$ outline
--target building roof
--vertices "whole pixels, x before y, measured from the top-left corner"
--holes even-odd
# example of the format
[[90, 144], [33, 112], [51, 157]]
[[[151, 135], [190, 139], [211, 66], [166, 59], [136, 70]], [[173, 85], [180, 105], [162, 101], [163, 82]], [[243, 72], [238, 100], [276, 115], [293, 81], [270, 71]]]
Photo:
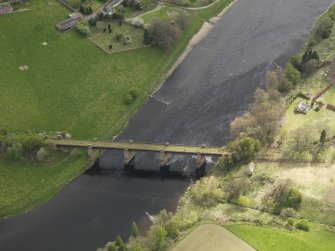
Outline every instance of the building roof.
[[57, 24], [57, 28], [62, 31], [64, 31], [68, 30], [72, 28], [77, 24], [76, 20], [75, 20], [71, 18], [67, 19]]
[[9, 2], [3, 2], [5, 3], [0, 3], [0, 9], [7, 7], [10, 7], [11, 6]]
[[308, 113], [311, 107], [310, 105], [302, 102], [299, 102], [295, 108], [294, 111], [297, 112], [303, 113], [306, 114]]
[[70, 14], [69, 15], [69, 16], [71, 19], [78, 20], [82, 18], [83, 16], [84, 15], [78, 12], [74, 12]]
[[122, 0], [114, 0], [110, 2], [106, 4], [105, 3], [104, 10], [108, 12], [113, 12], [113, 8], [117, 7], [119, 5], [124, 1]]

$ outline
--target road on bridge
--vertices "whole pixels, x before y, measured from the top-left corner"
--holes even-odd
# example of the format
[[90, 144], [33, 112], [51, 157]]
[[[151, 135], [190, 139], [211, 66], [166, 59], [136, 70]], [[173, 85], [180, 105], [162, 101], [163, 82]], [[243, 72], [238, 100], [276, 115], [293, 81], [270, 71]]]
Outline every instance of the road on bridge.
[[221, 156], [227, 153], [224, 148], [220, 147], [194, 146], [181, 145], [163, 144], [154, 144], [144, 143], [130, 142], [98, 141], [81, 140], [69, 139], [55, 139], [50, 141], [58, 147], [73, 147], [86, 148], [89, 146], [95, 149], [105, 149], [103, 150], [111, 149], [122, 150], [126, 149], [135, 151], [156, 152], [162, 152], [181, 154], [199, 154], [217, 156]]

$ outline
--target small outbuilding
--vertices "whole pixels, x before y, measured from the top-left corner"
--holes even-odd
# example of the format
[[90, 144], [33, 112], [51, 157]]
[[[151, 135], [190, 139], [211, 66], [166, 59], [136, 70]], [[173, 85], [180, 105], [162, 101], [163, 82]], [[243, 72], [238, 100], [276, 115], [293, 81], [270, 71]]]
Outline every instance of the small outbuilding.
[[69, 18], [70, 18], [77, 21], [81, 20], [83, 18], [83, 14], [82, 14], [78, 12], [74, 12], [70, 14], [69, 13]]
[[59, 30], [64, 32], [69, 30], [73, 28], [77, 23], [77, 21], [71, 18], [69, 18], [67, 19], [63, 21], [62, 21], [55, 26], [59, 29]]
[[0, 3], [0, 15], [3, 14], [5, 14], [13, 11], [13, 8], [9, 2], [4, 2], [6, 3]]
[[306, 103], [304, 103], [300, 101], [294, 109], [294, 112], [298, 113], [307, 114], [311, 108], [311, 105], [310, 105]]
[[249, 176], [252, 176], [254, 172], [256, 165], [254, 162], [250, 162], [247, 166], [246, 170], [246, 174]]

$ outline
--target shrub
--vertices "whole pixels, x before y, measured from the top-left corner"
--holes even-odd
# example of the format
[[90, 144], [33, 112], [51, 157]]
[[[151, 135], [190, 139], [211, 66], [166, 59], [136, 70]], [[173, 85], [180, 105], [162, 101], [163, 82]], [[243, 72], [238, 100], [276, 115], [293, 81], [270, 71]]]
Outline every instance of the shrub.
[[246, 196], [243, 195], [239, 196], [239, 197], [237, 201], [237, 204], [242, 207], [249, 207], [250, 205], [250, 199]]
[[114, 38], [115, 41], [117, 42], [121, 42], [122, 40], [122, 34], [117, 34]]
[[294, 67], [291, 63], [288, 63], [285, 68], [285, 75], [288, 80], [294, 85], [295, 85], [301, 81], [301, 77], [300, 72], [296, 69]]
[[285, 208], [281, 210], [280, 216], [284, 219], [286, 219], [292, 217], [296, 217], [297, 213], [296, 213], [295, 209], [291, 208]]
[[291, 218], [290, 217], [287, 221], [287, 224], [291, 226], [295, 225], [294, 224], [294, 220]]
[[309, 60], [305, 65], [304, 63], [303, 69], [305, 73], [310, 74], [311, 74], [316, 71], [319, 67], [319, 63], [316, 59], [313, 59]]
[[315, 32], [314, 37], [317, 42], [319, 42], [323, 39], [329, 38], [330, 35], [332, 30], [331, 30], [333, 26], [333, 22], [331, 18], [329, 17], [322, 17], [317, 24]]
[[129, 94], [127, 94], [124, 99], [124, 103], [127, 105], [129, 105], [134, 101], [133, 97]]
[[238, 139], [229, 144], [229, 150], [237, 154], [236, 156], [240, 161], [244, 162], [248, 162], [252, 160], [255, 156], [258, 151], [259, 153], [260, 147], [261, 149], [261, 144], [259, 140], [249, 137], [244, 137], [240, 139]]
[[192, 200], [197, 204], [199, 204], [207, 207], [211, 207], [218, 203], [219, 202], [224, 198], [224, 194], [221, 188], [218, 187], [217, 182], [214, 178], [204, 178], [197, 183], [191, 190]]
[[297, 210], [298, 208], [299, 210], [302, 200], [302, 196], [301, 192], [297, 189], [296, 188], [292, 188], [289, 193], [287, 200], [287, 206]]
[[136, 99], [138, 97], [139, 93], [137, 88], [132, 88], [129, 93], [132, 97], [134, 99]]
[[75, 27], [78, 32], [86, 36], [89, 36], [91, 33], [90, 29], [87, 23], [81, 22], [82, 23], [78, 23]]
[[19, 143], [13, 143], [12, 146], [7, 148], [7, 158], [13, 160], [21, 160], [23, 157], [23, 152], [22, 145]]
[[297, 222], [295, 226], [297, 226], [295, 227], [300, 230], [307, 231], [308, 233], [309, 229], [309, 226], [307, 221], [303, 220], [298, 222]]
[[24, 152], [29, 153], [37, 152], [44, 144], [42, 137], [35, 135], [29, 135], [25, 137], [24, 137], [22, 141], [22, 145]]

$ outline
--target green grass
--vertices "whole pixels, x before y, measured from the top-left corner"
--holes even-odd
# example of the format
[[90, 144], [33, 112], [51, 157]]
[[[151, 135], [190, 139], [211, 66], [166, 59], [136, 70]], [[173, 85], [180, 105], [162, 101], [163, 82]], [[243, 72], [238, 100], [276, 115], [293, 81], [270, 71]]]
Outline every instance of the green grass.
[[[204, 21], [219, 13], [232, 0], [222, 0], [213, 7], [192, 13], [189, 27], [185, 31], [172, 52], [168, 55], [158, 48], [148, 48], [108, 55], [74, 30], [64, 33], [56, 31], [55, 24], [67, 17], [68, 10], [55, 1], [31, 0], [27, 7], [30, 11], [0, 16], [0, 43], [3, 47], [0, 51], [0, 86], [1, 92], [0, 107], [0, 127], [11, 132], [69, 131], [74, 138], [106, 138], [116, 134], [125, 126], [128, 120], [145, 100], [154, 87], [162, 81], [166, 73], [184, 50], [190, 39], [200, 28]], [[64, 185], [80, 173], [87, 162], [84, 155], [76, 155], [61, 161], [64, 156], [60, 155], [50, 163], [38, 164], [33, 163], [0, 161], [0, 216], [11, 215], [28, 210], [52, 197]], [[139, 89], [139, 97], [130, 105], [124, 105], [124, 98], [133, 87]], [[21, 72], [18, 68], [22, 65], [27, 65], [29, 70]], [[42, 42], [47, 42], [48, 46], [43, 46]], [[41, 185], [42, 178], [47, 182]]]
[[329, 104], [335, 105], [335, 86], [332, 87], [324, 94], [323, 99], [324, 103], [326, 104], [330, 103]]
[[255, 250], [245, 242], [229, 231], [222, 227], [214, 224], [204, 224], [196, 228], [188, 235], [175, 246], [172, 249], [172, 251], [199, 251], [208, 250], [212, 251], [229, 250], [244, 251]]
[[325, 105], [319, 112], [315, 111], [315, 109], [311, 109], [307, 115], [299, 114], [294, 113], [294, 108], [299, 101], [306, 102], [306, 100], [302, 100], [301, 98], [297, 98], [289, 107], [286, 113], [285, 117], [284, 122], [281, 129], [281, 134], [290, 137], [292, 132], [297, 129], [307, 125], [313, 128], [312, 134], [314, 139], [317, 140], [319, 139], [321, 131], [326, 128], [328, 129], [328, 136], [335, 135], [335, 128], [334, 124], [335, 118], [335, 113], [325, 108]]
[[169, 10], [176, 9], [174, 8], [164, 6], [159, 10], [155, 11], [142, 16], [141, 19], [143, 20], [144, 24], [148, 24], [149, 23], [153, 20], [155, 19], [166, 20], [170, 20], [170, 18], [167, 13], [168, 13]]
[[23, 161], [10, 161], [0, 160], [0, 217], [17, 214], [30, 209], [43, 202], [49, 199], [63, 187], [68, 182], [73, 179], [81, 173], [88, 162], [84, 157], [85, 153], [77, 152], [68, 156], [62, 153], [57, 153], [50, 158], [47, 162], [38, 163]]
[[234, 225], [226, 227], [230, 230], [255, 247], [257, 250], [264, 251], [270, 250], [275, 251], [289, 250], [300, 251], [313, 251], [317, 250], [322, 251], [330, 251], [334, 250], [335, 240], [335, 234], [325, 230], [316, 231], [308, 232], [298, 231], [292, 232], [287, 232], [275, 229], [248, 225]]
[[[32, 11], [13, 14], [0, 17], [0, 42], [3, 46], [0, 52], [0, 57], [7, 59], [0, 62], [1, 96], [0, 127], [12, 131], [50, 131], [65, 130], [70, 132], [74, 137], [81, 138], [103, 137], [115, 135], [124, 127], [130, 116], [134, 113], [147, 97], [148, 93], [161, 81], [164, 74], [172, 65], [183, 51], [191, 37], [196, 33], [204, 21], [220, 12], [231, 0], [223, 0], [211, 8], [192, 13], [191, 24], [179, 40], [174, 51], [168, 55], [158, 48], [149, 48], [109, 55], [106, 54], [86, 39], [78, 35], [76, 31], [61, 33], [55, 29], [55, 24], [67, 15], [67, 10], [55, 1], [40, 1], [34, 0], [29, 7]], [[123, 102], [125, 96], [133, 86], [140, 90], [140, 95], [132, 105], [126, 106]], [[17, 68], [21, 65], [29, 65], [29, 71], [21, 71]], [[48, 46], [43, 46], [41, 42], [48, 42]]]

